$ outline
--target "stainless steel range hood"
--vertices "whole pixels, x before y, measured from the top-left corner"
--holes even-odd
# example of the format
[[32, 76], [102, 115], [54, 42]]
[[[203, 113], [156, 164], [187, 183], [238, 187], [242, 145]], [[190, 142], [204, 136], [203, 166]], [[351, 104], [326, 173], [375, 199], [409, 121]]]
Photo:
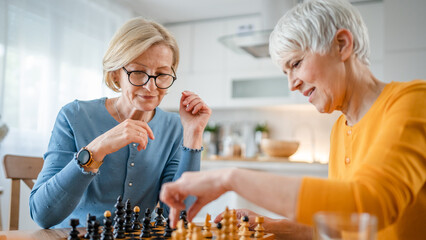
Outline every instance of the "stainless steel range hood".
[[269, 57], [269, 37], [275, 25], [281, 17], [286, 11], [290, 9], [297, 4], [300, 0], [262, 0], [260, 9], [262, 29], [255, 31], [243, 32], [225, 36], [221, 37], [217, 40], [233, 51], [239, 53], [247, 53], [251, 55], [256, 58], [262, 58]]

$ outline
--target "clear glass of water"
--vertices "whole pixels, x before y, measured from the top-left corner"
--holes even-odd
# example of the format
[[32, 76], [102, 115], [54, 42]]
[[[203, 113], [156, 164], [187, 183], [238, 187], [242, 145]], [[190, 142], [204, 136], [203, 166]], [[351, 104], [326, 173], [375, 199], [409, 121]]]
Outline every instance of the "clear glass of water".
[[314, 215], [314, 239], [317, 240], [375, 240], [377, 233], [377, 218], [373, 215], [366, 213], [348, 213], [326, 212], [319, 212]]

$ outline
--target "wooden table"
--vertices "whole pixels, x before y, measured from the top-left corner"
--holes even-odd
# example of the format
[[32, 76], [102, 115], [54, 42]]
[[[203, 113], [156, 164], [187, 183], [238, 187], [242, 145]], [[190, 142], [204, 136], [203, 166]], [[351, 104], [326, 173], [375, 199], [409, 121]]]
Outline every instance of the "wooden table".
[[[47, 229], [31, 230], [27, 230], [5, 231], [0, 231], [0, 240], [51, 240], [55, 240], [67, 238], [70, 231], [70, 228], [64, 228], [60, 229]], [[80, 233], [85, 232], [85, 228], [79, 228]]]

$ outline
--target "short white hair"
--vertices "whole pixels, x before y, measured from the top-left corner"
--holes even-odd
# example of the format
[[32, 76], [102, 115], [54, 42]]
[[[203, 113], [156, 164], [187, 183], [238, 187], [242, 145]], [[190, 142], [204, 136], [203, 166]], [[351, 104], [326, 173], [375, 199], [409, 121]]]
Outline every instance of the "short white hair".
[[334, 37], [336, 33], [339, 29], [347, 29], [353, 34], [353, 47], [355, 56], [364, 64], [369, 65], [369, 56], [370, 52], [369, 45], [368, 31], [358, 10], [346, 0], [314, 0], [299, 4], [287, 12], [278, 22], [270, 36], [269, 50], [273, 62], [282, 68], [284, 54], [295, 51], [309, 51], [317, 53], [324, 54], [329, 51]]

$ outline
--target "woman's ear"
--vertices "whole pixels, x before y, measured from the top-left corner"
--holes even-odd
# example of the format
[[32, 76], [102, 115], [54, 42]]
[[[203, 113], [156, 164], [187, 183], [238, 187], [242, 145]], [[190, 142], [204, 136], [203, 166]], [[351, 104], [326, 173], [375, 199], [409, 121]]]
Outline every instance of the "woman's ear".
[[353, 38], [352, 34], [349, 30], [345, 29], [340, 29], [336, 32], [335, 37], [335, 41], [337, 44], [339, 48], [339, 53], [342, 61], [345, 61], [352, 55], [353, 51]]

